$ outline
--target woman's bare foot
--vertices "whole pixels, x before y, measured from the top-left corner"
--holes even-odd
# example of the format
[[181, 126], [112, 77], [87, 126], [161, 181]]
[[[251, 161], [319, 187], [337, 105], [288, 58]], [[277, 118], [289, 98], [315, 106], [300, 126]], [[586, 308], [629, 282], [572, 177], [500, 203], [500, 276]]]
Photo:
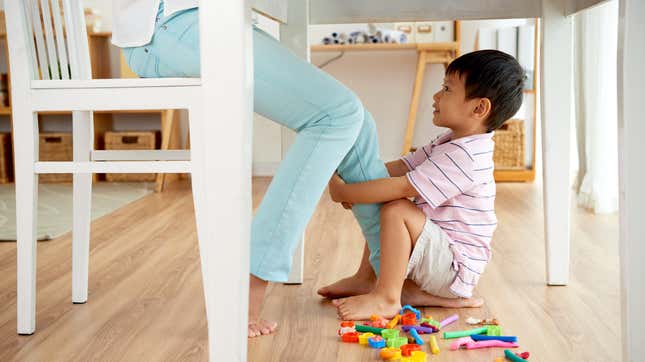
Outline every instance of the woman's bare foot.
[[253, 275], [250, 275], [249, 292], [249, 304], [248, 327], [248, 336], [250, 338], [273, 333], [277, 327], [277, 322], [270, 322], [259, 318], [264, 299], [266, 287], [269, 282], [258, 278]]
[[414, 306], [434, 307], [457, 308], [475, 308], [480, 307], [484, 304], [484, 300], [480, 297], [464, 298], [445, 298], [432, 295], [421, 290], [415, 283], [410, 280], [406, 280], [402, 290], [401, 300], [403, 304], [408, 304]]
[[339, 280], [334, 283], [319, 289], [317, 293], [323, 297], [333, 299], [365, 294], [371, 292], [375, 285], [377, 279], [372, 275], [362, 275], [358, 274]]
[[379, 315], [386, 318], [390, 318], [399, 313], [401, 306], [400, 301], [391, 299], [381, 294], [370, 292], [372, 293], [335, 300], [332, 303], [336, 306], [339, 317], [344, 320], [368, 320], [372, 314]]

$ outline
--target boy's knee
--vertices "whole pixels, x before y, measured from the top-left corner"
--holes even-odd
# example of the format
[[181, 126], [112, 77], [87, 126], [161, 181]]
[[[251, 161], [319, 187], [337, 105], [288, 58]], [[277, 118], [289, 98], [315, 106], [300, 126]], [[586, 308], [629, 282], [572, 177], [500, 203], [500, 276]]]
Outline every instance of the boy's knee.
[[391, 201], [386, 203], [381, 206], [381, 220], [387, 219], [398, 218], [402, 216], [401, 211], [407, 206], [408, 200], [402, 199]]

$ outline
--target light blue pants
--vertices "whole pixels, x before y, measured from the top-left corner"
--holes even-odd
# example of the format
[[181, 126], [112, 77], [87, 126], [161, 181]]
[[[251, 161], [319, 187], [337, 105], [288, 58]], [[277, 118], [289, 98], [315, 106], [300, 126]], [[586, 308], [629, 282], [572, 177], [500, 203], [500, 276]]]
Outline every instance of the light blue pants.
[[[384, 163], [380, 160], [377, 134], [373, 118], [364, 108], [357, 96], [337, 80], [290, 52], [272, 37], [256, 28], [253, 35], [254, 57], [254, 111], [297, 132], [297, 137], [282, 162], [253, 220], [251, 242], [251, 274], [265, 280], [283, 282], [287, 280], [291, 267], [293, 253], [333, 172], [337, 170], [343, 179], [350, 183], [360, 182], [388, 176]], [[191, 9], [163, 18], [161, 8], [152, 42], [144, 46], [124, 49], [125, 57], [133, 71], [142, 77], [196, 77], [200, 75], [198, 9]], [[380, 204], [354, 205], [353, 211], [368, 242], [371, 252], [370, 260], [377, 274], [379, 269]], [[215, 118], [211, 121], [222, 122], [228, 120]]]

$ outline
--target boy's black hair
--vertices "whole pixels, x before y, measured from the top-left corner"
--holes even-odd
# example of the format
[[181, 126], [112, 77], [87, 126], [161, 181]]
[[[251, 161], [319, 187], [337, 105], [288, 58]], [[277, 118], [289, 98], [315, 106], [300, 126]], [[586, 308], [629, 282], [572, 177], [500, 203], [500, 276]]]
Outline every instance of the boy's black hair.
[[522, 103], [525, 74], [524, 70], [514, 57], [498, 50], [480, 50], [462, 55], [450, 63], [446, 71], [446, 75], [456, 75], [465, 80], [466, 99], [481, 98], [488, 98], [491, 103], [491, 110], [486, 123], [488, 133], [501, 126], [518, 111]]

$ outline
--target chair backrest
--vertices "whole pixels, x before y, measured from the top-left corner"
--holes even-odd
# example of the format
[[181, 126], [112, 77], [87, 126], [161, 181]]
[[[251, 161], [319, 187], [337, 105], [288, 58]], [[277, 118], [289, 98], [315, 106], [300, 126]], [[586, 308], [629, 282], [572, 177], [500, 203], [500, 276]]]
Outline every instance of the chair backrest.
[[[84, 15], [84, 11], [81, 0], [5, 0], [5, 7], [7, 27], [7, 38], [9, 43], [10, 59], [12, 66], [12, 77], [25, 77], [25, 81], [36, 80], [52, 80], [91, 79], [91, 67], [87, 33]], [[14, 73], [15, 68], [27, 66], [27, 72], [20, 72]]]

